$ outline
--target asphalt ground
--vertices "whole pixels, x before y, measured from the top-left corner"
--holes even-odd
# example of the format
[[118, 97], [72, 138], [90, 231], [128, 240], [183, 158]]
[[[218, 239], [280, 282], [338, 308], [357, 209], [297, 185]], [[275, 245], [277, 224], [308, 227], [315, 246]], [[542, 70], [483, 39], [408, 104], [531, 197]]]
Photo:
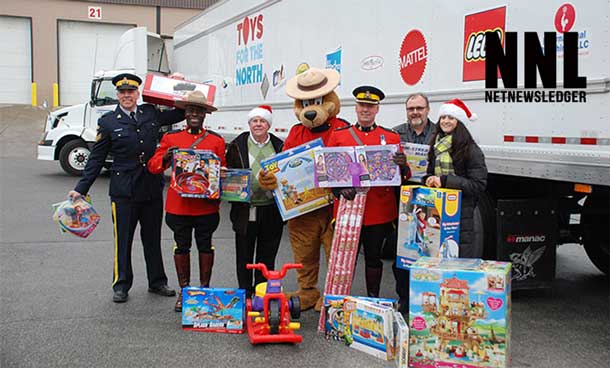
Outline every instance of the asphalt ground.
[[[86, 241], [60, 232], [51, 219], [51, 204], [61, 201], [78, 180], [63, 173], [57, 162], [36, 161], [33, 146], [40, 136], [45, 112], [29, 107], [19, 108], [0, 106], [0, 279], [0, 367], [237, 367], [354, 367], [393, 366], [392, 361], [387, 363], [333, 341], [328, 341], [316, 332], [318, 314], [312, 311], [303, 312], [301, 319], [303, 343], [298, 345], [274, 345], [252, 346], [246, 336], [182, 331], [179, 314], [173, 311], [174, 298], [166, 298], [148, 293], [141, 244], [137, 233], [133, 250], [134, 283], [128, 303], [116, 304], [111, 301], [112, 256], [113, 246], [107, 175], [102, 175], [91, 190], [93, 204], [102, 216], [101, 224]], [[609, 282], [590, 262], [579, 245], [565, 245], [558, 248], [556, 280], [549, 289], [513, 293], [512, 306], [511, 367], [607, 367], [610, 361]], [[228, 218], [228, 206], [222, 205], [221, 224], [214, 237], [217, 255], [211, 284], [220, 287], [235, 287], [234, 239]], [[171, 256], [172, 239], [170, 230], [164, 224], [162, 242], [163, 255], [170, 286], [178, 287]], [[293, 260], [286, 229], [277, 260], [277, 266]], [[394, 297], [390, 263], [386, 262], [381, 296]], [[360, 257], [352, 290], [356, 296], [365, 293], [362, 261]], [[296, 290], [295, 272], [291, 270], [285, 280], [285, 290]]]

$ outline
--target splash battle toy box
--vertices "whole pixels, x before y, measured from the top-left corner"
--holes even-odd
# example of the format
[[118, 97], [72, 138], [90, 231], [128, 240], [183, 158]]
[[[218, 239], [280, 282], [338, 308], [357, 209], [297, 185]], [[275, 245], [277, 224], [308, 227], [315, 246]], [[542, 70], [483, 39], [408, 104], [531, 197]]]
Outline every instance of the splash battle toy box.
[[344, 300], [344, 337], [346, 345], [374, 356], [386, 360], [394, 360], [393, 308], [388, 306], [378, 304], [358, 298], [352, 297], [346, 297]]
[[409, 321], [410, 335], [409, 366], [414, 368], [459, 367], [463, 368], [486, 367], [497, 367], [501, 368], [509, 366], [509, 346], [511, 323], [510, 315], [511, 309], [510, 287], [511, 277], [511, 263], [475, 259], [447, 259], [423, 257], [410, 266], [410, 298]]
[[239, 333], [244, 333], [245, 295], [245, 290], [241, 289], [223, 288], [213, 288], [187, 287], [183, 289], [182, 326], [183, 330], [190, 330], [208, 332]]
[[453, 189], [432, 188], [423, 186], [409, 186], [401, 186], [398, 228], [397, 254], [396, 263], [399, 268], [408, 269], [409, 265], [422, 256], [448, 258], [455, 258], [459, 256], [459, 243], [461, 204], [461, 191]]

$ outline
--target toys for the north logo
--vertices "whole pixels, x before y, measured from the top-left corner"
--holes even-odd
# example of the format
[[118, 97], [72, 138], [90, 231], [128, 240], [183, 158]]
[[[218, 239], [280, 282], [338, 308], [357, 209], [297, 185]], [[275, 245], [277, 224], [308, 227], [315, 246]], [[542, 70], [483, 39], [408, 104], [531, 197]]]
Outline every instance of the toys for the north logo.
[[259, 14], [252, 17], [245, 16], [244, 21], [236, 25], [237, 37], [236, 66], [236, 77], [235, 84], [238, 86], [259, 83], [263, 82], [263, 44], [262, 40], [263, 34], [263, 15]]

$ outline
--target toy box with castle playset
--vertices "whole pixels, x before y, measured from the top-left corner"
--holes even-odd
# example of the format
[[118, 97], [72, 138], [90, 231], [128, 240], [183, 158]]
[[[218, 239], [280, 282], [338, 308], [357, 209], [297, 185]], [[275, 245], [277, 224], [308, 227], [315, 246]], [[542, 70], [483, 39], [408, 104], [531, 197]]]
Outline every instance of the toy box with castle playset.
[[464, 368], [485, 367], [506, 368], [509, 364], [509, 346], [511, 323], [510, 315], [511, 307], [510, 291], [511, 271], [511, 263], [473, 259], [447, 259], [423, 257], [410, 266], [410, 298], [409, 321], [410, 335], [409, 366], [415, 368], [460, 367]]
[[461, 191], [452, 189], [433, 188], [421, 186], [409, 186], [401, 186], [400, 199], [396, 264], [400, 268], [407, 269], [412, 263], [422, 256], [447, 258], [455, 258], [459, 256], [459, 240], [461, 205]]

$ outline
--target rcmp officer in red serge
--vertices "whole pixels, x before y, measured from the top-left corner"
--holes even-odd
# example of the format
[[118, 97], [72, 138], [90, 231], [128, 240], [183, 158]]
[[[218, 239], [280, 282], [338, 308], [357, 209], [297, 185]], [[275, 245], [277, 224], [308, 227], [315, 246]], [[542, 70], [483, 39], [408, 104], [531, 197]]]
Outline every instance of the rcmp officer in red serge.
[[82, 178], [73, 190], [67, 194], [71, 198], [87, 194], [102, 168], [109, 153], [113, 156], [109, 192], [111, 199], [114, 234], [113, 301], [118, 303], [127, 301], [133, 278], [131, 259], [131, 248], [136, 225], [140, 223], [140, 232], [143, 245], [149, 287], [148, 291], [164, 296], [174, 296], [176, 292], [168, 287], [161, 254], [160, 244], [163, 208], [163, 175], [152, 175], [146, 168], [146, 163], [155, 151], [158, 141], [160, 125], [169, 125], [184, 120], [184, 110], [176, 109], [161, 112], [151, 104], [136, 105], [140, 94], [138, 89], [142, 81], [138, 76], [126, 73], [113, 77], [112, 83], [116, 86], [119, 105], [114, 111], [105, 114], [98, 121], [98, 133]]
[[[365, 276], [368, 297], [379, 297], [380, 284], [383, 270], [382, 255], [382, 248], [384, 241], [397, 239], [391, 236], [396, 230], [395, 222], [398, 215], [396, 191], [394, 187], [371, 187], [368, 192], [360, 238], [360, 243], [364, 247], [365, 263]], [[362, 86], [352, 90], [356, 100], [356, 107], [357, 123], [352, 126], [337, 129], [332, 133], [327, 146], [350, 146], [400, 144], [400, 136], [395, 132], [377, 125], [375, 119], [379, 109], [379, 103], [386, 97], [380, 89], [370, 86]], [[400, 298], [401, 307], [408, 299], [408, 276], [395, 266], [395, 261], [393, 267], [396, 284], [396, 290]], [[407, 180], [410, 176], [410, 171], [404, 153], [398, 152], [392, 160], [400, 167], [403, 181]], [[354, 199], [356, 192], [354, 188], [337, 188], [333, 191], [337, 197], [342, 196], [349, 200]], [[394, 251], [394, 260], [396, 252], [396, 244], [392, 244]], [[335, 201], [335, 215], [339, 202]]]
[[[173, 232], [175, 241], [174, 254], [174, 259], [180, 290], [174, 309], [179, 313], [182, 309], [181, 289], [190, 285], [190, 251], [193, 231], [198, 250], [200, 286], [209, 288], [214, 260], [214, 249], [212, 245], [212, 236], [219, 224], [219, 199], [183, 198], [170, 186], [167, 193], [166, 206], [166, 222]], [[186, 129], [165, 134], [161, 141], [160, 145], [148, 164], [149, 171], [154, 174], [160, 174], [171, 165], [173, 151], [178, 148], [204, 150], [213, 151], [221, 160], [222, 166], [226, 167], [225, 154], [225, 140], [219, 135], [202, 127], [206, 114], [218, 110], [208, 103], [206, 96], [199, 90], [188, 92], [182, 101], [176, 101], [176, 106], [184, 108], [187, 125]]]

